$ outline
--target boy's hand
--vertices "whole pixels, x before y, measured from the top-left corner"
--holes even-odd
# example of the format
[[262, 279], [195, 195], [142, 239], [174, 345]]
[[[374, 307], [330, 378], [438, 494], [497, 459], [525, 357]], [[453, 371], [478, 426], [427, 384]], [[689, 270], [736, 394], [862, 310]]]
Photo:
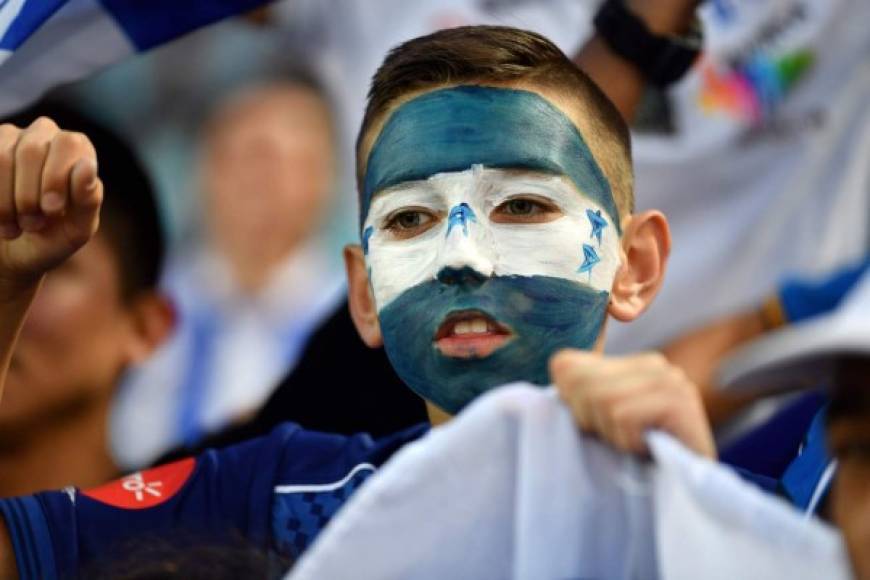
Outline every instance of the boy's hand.
[[596, 434], [620, 450], [641, 454], [648, 453], [643, 433], [650, 429], [659, 429], [671, 434], [692, 450], [709, 458], [716, 458], [715, 444], [699, 391], [680, 369], [670, 363], [660, 353], [648, 353], [623, 357], [604, 357], [599, 354], [576, 350], [564, 350], [554, 355], [550, 362], [551, 377], [562, 399], [569, 405], [578, 424], [585, 431]]
[[97, 230], [103, 187], [97, 175], [96, 154], [92, 145], [84, 134], [62, 131], [52, 120], [42, 117], [23, 130], [9, 123], [0, 125], [0, 298], [7, 297], [33, 285], [46, 272], [63, 262], [90, 239]]

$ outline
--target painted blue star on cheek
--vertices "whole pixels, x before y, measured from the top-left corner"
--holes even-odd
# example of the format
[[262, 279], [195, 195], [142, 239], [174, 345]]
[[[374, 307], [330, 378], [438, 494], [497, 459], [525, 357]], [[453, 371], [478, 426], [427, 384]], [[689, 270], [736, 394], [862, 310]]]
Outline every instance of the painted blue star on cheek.
[[476, 222], [476, 216], [474, 212], [467, 203], [463, 202], [451, 208], [448, 217], [448, 228], [446, 236], [448, 238], [454, 226], [462, 225], [463, 230], [463, 234], [468, 237], [468, 222]]
[[583, 244], [583, 262], [577, 271], [579, 273], [588, 272], [589, 277], [591, 283], [591, 274], [594, 266], [601, 261], [601, 259], [593, 247], [587, 244]]
[[368, 226], [364, 231], [362, 235], [361, 243], [364, 254], [367, 255], [369, 250], [369, 241], [374, 232], [373, 226]]
[[601, 210], [594, 211], [587, 208], [586, 213], [591, 225], [591, 231], [590, 238], [596, 238], [600, 247], [602, 240], [602, 234], [603, 230], [608, 224], [601, 214]]

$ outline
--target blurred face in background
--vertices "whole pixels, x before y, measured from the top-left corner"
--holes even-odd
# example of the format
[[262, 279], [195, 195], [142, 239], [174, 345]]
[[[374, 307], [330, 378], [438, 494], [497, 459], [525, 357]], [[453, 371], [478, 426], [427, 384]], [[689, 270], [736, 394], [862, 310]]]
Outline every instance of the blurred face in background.
[[269, 269], [287, 256], [318, 229], [328, 206], [334, 184], [335, 158], [330, 112], [324, 100], [307, 87], [290, 83], [275, 83], [249, 89], [223, 103], [207, 123], [201, 181], [204, 190], [208, 232], [217, 249], [229, 262], [243, 286], [256, 287], [264, 282]]
[[116, 257], [105, 238], [99, 234], [62, 265], [48, 274], [30, 309], [12, 358], [0, 413], [0, 439], [9, 442], [19, 436], [25, 436], [31, 427], [38, 428], [42, 421], [53, 422], [91, 407], [95, 401], [103, 401], [111, 397], [120, 374], [129, 362], [131, 329], [128, 307], [122, 300], [120, 273]]

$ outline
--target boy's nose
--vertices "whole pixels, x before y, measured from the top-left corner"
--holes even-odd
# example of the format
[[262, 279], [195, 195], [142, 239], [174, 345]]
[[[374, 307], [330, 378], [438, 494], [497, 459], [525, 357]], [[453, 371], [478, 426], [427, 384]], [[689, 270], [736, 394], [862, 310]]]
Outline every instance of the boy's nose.
[[438, 280], [446, 284], [478, 284], [493, 274], [493, 261], [490, 255], [490, 246], [473, 210], [464, 202], [453, 207], [448, 215], [447, 230], [439, 259]]

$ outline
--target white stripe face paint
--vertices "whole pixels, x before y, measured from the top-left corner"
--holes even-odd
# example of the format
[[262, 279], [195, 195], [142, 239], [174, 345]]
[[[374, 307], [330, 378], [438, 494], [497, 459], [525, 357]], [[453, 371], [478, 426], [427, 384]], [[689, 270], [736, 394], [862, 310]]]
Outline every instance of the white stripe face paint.
[[[364, 248], [375, 300], [379, 311], [403, 292], [423, 282], [433, 280], [444, 268], [470, 268], [485, 276], [551, 276], [575, 281], [609, 293], [620, 263], [620, 248], [617, 230], [601, 207], [584, 194], [567, 178], [530, 171], [490, 169], [475, 165], [469, 170], [434, 175], [426, 180], [404, 183], [379, 193], [373, 200], [363, 228]], [[542, 223], [502, 223], [495, 220], [512, 200], [538, 201], [557, 209], [555, 219]], [[418, 235], [404, 239], [395, 227], [395, 216], [408, 211], [420, 211], [432, 226]]]

